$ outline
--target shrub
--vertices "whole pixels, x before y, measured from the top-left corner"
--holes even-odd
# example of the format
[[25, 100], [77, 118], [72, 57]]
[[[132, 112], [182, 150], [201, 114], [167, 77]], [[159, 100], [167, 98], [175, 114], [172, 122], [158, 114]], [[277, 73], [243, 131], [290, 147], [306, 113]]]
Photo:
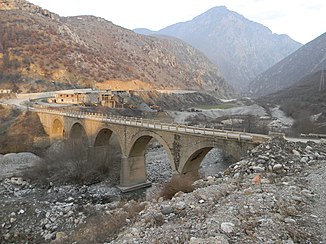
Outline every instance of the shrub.
[[64, 181], [72, 183], [83, 184], [92, 184], [100, 181], [104, 179], [108, 176], [109, 171], [109, 167], [106, 163], [106, 159], [109, 158], [109, 159], [113, 165], [120, 164], [120, 156], [113, 150], [107, 150], [103, 158], [98, 158], [88, 157], [88, 151], [85, 145], [82, 142], [78, 141], [73, 143], [69, 142], [65, 142], [63, 147], [57, 155], [60, 159], [51, 160], [51, 158], [48, 158], [50, 162], [50, 174], [52, 178], [56, 181]]
[[67, 141], [55, 143], [46, 154], [44, 161], [39, 163], [39, 167], [34, 168], [33, 172], [27, 172], [26, 176], [32, 180], [36, 180], [37, 178], [48, 177], [49, 181], [59, 184], [68, 183], [87, 185], [97, 183], [109, 177], [111, 183], [116, 184], [119, 179], [121, 155], [119, 154], [119, 150], [114, 149], [114, 147], [109, 150], [105, 150], [105, 155], [102, 157], [91, 158], [86, 146], [81, 141]]
[[162, 197], [165, 199], [171, 199], [177, 192], [181, 191], [186, 193], [194, 191], [193, 182], [199, 178], [197, 173], [186, 173], [188, 174], [180, 175], [173, 175], [170, 181], [166, 183], [161, 192], [160, 197]]

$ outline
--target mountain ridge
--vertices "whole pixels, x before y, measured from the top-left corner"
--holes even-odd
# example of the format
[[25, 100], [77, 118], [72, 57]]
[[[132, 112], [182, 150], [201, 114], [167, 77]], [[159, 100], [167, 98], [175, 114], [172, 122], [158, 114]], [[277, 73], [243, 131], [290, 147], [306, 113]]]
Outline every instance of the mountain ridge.
[[235, 87], [241, 91], [245, 89], [251, 80], [301, 46], [301, 44], [293, 40], [286, 35], [279, 35], [274, 33], [265, 26], [247, 19], [243, 16], [222, 6], [223, 7], [215, 7], [199, 15], [188, 21], [174, 24], [155, 32], [144, 31], [141, 33], [160, 34], [173, 36], [185, 41], [204, 53], [213, 63], [217, 64], [225, 78]]
[[250, 84], [249, 90], [251, 95], [258, 96], [263, 96], [283, 89], [289, 87], [299, 81], [304, 77], [315, 72], [326, 68], [326, 32], [315, 39], [308, 43], [303, 46], [296, 51], [273, 66], [255, 78]]

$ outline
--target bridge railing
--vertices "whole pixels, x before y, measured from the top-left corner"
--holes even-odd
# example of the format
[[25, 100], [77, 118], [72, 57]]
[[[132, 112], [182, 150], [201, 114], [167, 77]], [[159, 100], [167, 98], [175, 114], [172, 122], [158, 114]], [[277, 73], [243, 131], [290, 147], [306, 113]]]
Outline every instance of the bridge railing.
[[181, 124], [171, 123], [166, 123], [156, 120], [152, 120], [143, 118], [133, 117], [129, 117], [117, 115], [112, 115], [100, 113], [86, 112], [75, 111], [53, 110], [48, 109], [44, 108], [35, 108], [34, 111], [39, 112], [60, 115], [71, 117], [81, 118], [113, 123], [134, 126], [163, 130], [179, 132], [180, 133], [185, 133], [198, 134], [229, 139], [235, 139], [239, 141], [250, 141], [260, 143], [268, 139], [268, 136], [258, 135], [243, 132], [235, 131], [230, 131], [211, 128], [191, 126]]

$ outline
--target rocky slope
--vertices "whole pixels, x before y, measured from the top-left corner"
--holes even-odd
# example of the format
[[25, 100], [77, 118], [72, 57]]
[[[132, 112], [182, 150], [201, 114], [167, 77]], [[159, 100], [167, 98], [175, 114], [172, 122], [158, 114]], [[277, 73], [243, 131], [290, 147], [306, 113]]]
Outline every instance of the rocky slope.
[[152, 32], [142, 29], [135, 30], [145, 34], [157, 34], [173, 36], [185, 41], [197, 48], [207, 55], [211, 60], [219, 66], [223, 75], [233, 86], [239, 90], [246, 88], [250, 81], [258, 75], [291, 53], [299, 48], [301, 44], [284, 35], [273, 34], [267, 27], [249, 20], [237, 13], [229, 10], [225, 7], [215, 7], [189, 21], [182, 23], [178, 23], [167, 27], [157, 32]]
[[112, 243], [190, 243], [194, 244], [203, 243], [311, 243], [323, 243], [325, 239], [324, 229], [326, 224], [324, 209], [320, 204], [326, 199], [325, 190], [315, 187], [325, 185], [322, 177], [326, 164], [326, 157], [325, 144], [306, 143], [293, 143], [287, 142], [282, 139], [275, 139], [251, 151], [250, 156], [233, 165], [221, 175], [210, 176], [194, 183], [196, 190], [187, 194], [179, 192], [170, 200], [165, 201], [161, 199], [157, 201], [147, 202], [144, 210], [139, 213], [139, 219], [122, 231]]
[[295, 143], [276, 138], [259, 146], [251, 151], [249, 156], [232, 165], [223, 173], [214, 174], [194, 183], [195, 190], [189, 194], [179, 192], [171, 200], [155, 199], [142, 202], [120, 200], [119, 192], [104, 182], [91, 186], [55, 185], [49, 182], [42, 186], [20, 177], [6, 178], [0, 181], [0, 215], [1, 219], [0, 238], [1, 243], [51, 243], [135, 243], [304, 243], [322, 243], [326, 241], [325, 230], [326, 225], [325, 206], [326, 197], [325, 186], [326, 158], [326, 142]]
[[107, 83], [107, 88], [119, 84], [128, 83], [129, 89], [154, 88], [186, 88], [215, 90], [218, 95], [227, 96], [233, 92], [222, 77], [217, 67], [198, 51], [182, 41], [151, 37], [146, 37], [115, 25], [110, 22], [100, 18], [89, 16], [85, 16], [62, 18], [58, 16], [22, 0], [7, 0], [1, 1], [0, 10], [0, 83], [2, 87], [9, 87], [17, 91], [33, 91], [58, 89], [72, 87], [90, 87], [97, 83]]
[[299, 49], [273, 66], [269, 69], [261, 74], [250, 83], [250, 93], [255, 96], [261, 96], [273, 93], [295, 84], [305, 77], [321, 70], [326, 69], [326, 32], [320, 36], [303, 46]]

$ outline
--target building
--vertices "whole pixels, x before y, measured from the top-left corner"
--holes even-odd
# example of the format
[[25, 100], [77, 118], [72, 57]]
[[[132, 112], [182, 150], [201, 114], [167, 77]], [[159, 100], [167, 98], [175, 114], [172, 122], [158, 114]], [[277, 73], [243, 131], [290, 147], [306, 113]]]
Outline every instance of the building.
[[130, 100], [131, 94], [126, 91], [119, 91], [106, 90], [102, 91], [98, 91], [82, 93], [59, 93], [55, 95], [55, 98], [48, 98], [48, 103], [66, 104], [87, 105], [91, 105], [100, 104], [100, 105], [112, 108], [123, 108], [125, 104]]
[[100, 92], [99, 95], [100, 104], [103, 106], [113, 108], [123, 108], [124, 106], [124, 100], [120, 95], [116, 94], [115, 94], [111, 91], [106, 91], [104, 92]]
[[0, 89], [0, 94], [8, 94], [12, 93], [12, 90], [10, 89]]
[[64, 93], [56, 94], [55, 97], [55, 103], [62, 104], [80, 104], [85, 105], [98, 104], [99, 102], [99, 98], [97, 93], [94, 93], [88, 92], [86, 93]]

